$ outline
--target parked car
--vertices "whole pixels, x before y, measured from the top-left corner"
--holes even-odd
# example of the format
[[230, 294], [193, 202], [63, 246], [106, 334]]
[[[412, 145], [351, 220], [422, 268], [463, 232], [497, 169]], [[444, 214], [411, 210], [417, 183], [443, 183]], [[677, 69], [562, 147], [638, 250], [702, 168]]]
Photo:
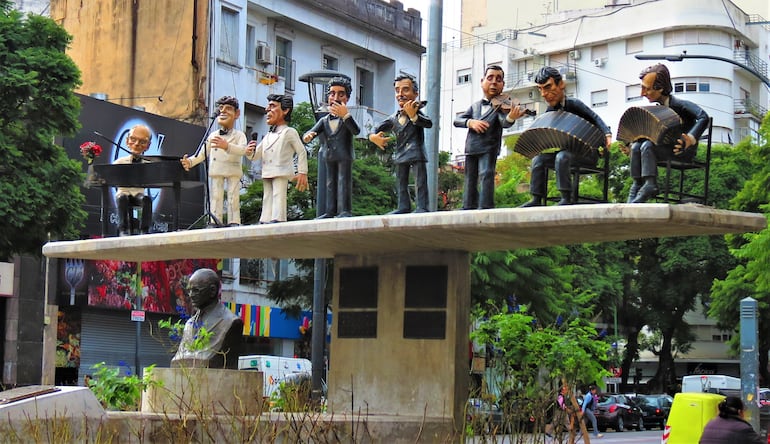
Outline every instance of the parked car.
[[641, 410], [642, 418], [645, 428], [660, 427], [658, 428], [663, 429], [670, 412], [673, 399], [671, 396], [664, 394], [652, 394], [648, 395], [637, 395], [631, 398], [632, 402]]
[[637, 430], [644, 430], [644, 423], [642, 419], [642, 412], [626, 395], [614, 394], [606, 394], [600, 396], [595, 413], [599, 431], [604, 432], [607, 428], [611, 428], [618, 432], [622, 432], [627, 428], [633, 428]]

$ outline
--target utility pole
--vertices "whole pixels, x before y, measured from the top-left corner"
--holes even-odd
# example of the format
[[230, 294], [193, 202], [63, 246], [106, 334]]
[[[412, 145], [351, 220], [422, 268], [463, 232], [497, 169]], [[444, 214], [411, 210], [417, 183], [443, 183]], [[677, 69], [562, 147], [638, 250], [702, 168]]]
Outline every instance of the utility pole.
[[745, 408], [745, 419], [751, 424], [755, 431], [759, 432], [758, 384], [758, 332], [757, 309], [757, 301], [750, 297], [740, 300], [740, 338], [741, 356], [740, 365], [741, 387], [741, 395]]

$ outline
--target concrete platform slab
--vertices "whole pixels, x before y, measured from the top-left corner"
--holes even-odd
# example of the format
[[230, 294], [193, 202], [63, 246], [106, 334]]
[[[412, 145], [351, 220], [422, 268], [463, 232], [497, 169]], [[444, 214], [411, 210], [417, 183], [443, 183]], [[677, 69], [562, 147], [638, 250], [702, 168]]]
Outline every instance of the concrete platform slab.
[[534, 248], [588, 242], [596, 242], [658, 237], [706, 235], [760, 231], [768, 225], [764, 214], [729, 211], [699, 205], [639, 204], [590, 204], [584, 205], [440, 212], [416, 214], [363, 216], [350, 218], [301, 221], [274, 224], [192, 230], [125, 237], [87, 240], [50, 242], [43, 247], [43, 254], [49, 257], [138, 261], [166, 260], [188, 258], [331, 258], [338, 255], [367, 255], [430, 250], [445, 250], [473, 252], [512, 249], [525, 247]]

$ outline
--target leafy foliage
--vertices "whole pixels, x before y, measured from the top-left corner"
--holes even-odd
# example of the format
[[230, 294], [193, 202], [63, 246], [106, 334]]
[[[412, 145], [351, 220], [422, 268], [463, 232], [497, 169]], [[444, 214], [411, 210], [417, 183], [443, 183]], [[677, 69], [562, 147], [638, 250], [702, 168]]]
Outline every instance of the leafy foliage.
[[[770, 279], [767, 272], [770, 265], [770, 231], [766, 229], [759, 233], [751, 233], [729, 238], [733, 247], [730, 251], [738, 263], [723, 278], [714, 280], [708, 312], [709, 316], [716, 319], [718, 327], [735, 333], [739, 333], [739, 313], [740, 301], [747, 296], [757, 300], [758, 314], [761, 320], [770, 319]], [[737, 209], [747, 211], [767, 211], [770, 200], [770, 167], [767, 160], [770, 155], [770, 113], [765, 118], [760, 130], [765, 142], [762, 146], [753, 146], [745, 141], [736, 146], [736, 161], [733, 168], [746, 174], [746, 170], [755, 172], [731, 202]], [[764, 381], [770, 381], [770, 372], [768, 372], [768, 351], [770, 351], [770, 325], [766, 322], [759, 322], [759, 340], [758, 349], [760, 373]], [[734, 334], [731, 342], [732, 350], [737, 354], [739, 347], [739, 334]]]
[[496, 361], [502, 364], [505, 384], [501, 405], [506, 417], [520, 418], [535, 418], [534, 429], [541, 429], [550, 416], [546, 413], [556, 397], [557, 388], [564, 382], [570, 387], [599, 382], [609, 374], [604, 368], [609, 345], [599, 338], [591, 321], [584, 316], [589, 312], [583, 309], [576, 311], [574, 317], [551, 324], [543, 324], [524, 309], [518, 312], [501, 311], [481, 321], [477, 330], [471, 333], [471, 338], [493, 350]]
[[95, 371], [92, 379], [88, 382], [88, 386], [106, 409], [125, 411], [138, 411], [141, 395], [150, 385], [159, 385], [160, 383], [152, 379], [152, 374], [155, 364], [146, 368], [141, 379], [127, 369], [126, 376], [120, 376], [120, 368], [106, 366], [104, 362], [96, 364], [92, 367]]
[[41, 246], [49, 238], [76, 238], [86, 215], [82, 208], [84, 198], [78, 187], [83, 179], [80, 162], [68, 158], [63, 148], [53, 142], [56, 136], [73, 134], [78, 128], [79, 102], [73, 91], [80, 83], [80, 73], [74, 63], [64, 52], [72, 38], [51, 19], [37, 15], [23, 16], [20, 12], [0, 6], [0, 87], [2, 98], [0, 105], [0, 218], [3, 222], [0, 231], [0, 259], [5, 260], [15, 254], [26, 253], [39, 255]]

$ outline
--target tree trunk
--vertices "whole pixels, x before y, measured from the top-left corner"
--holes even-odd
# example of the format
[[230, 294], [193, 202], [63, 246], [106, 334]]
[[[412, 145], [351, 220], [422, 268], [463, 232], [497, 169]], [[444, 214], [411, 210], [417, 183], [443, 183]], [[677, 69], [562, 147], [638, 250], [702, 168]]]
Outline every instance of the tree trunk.
[[659, 362], [658, 369], [654, 378], [655, 384], [655, 391], [660, 392], [671, 393], [676, 392], [676, 377], [675, 364], [672, 352], [672, 345], [674, 329], [670, 328], [662, 332], [663, 339], [659, 353]]

